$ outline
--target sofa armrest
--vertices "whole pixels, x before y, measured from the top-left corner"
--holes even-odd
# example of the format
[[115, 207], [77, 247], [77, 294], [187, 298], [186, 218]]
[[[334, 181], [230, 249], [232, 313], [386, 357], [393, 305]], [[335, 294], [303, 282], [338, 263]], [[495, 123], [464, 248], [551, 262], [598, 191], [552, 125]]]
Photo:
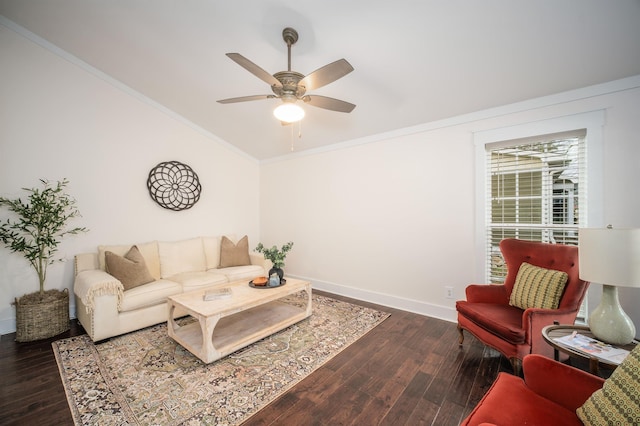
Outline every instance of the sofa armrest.
[[569, 410], [574, 411], [584, 403], [594, 392], [602, 387], [604, 383], [604, 379], [573, 367], [536, 354], [524, 356], [523, 365], [523, 370], [525, 382], [530, 389], [542, 397], [555, 402]]
[[94, 307], [94, 297], [101, 295], [116, 295], [118, 300], [118, 307], [119, 309], [123, 296], [124, 287], [121, 282], [111, 275], [104, 271], [99, 269], [81, 271], [77, 273], [74, 284], [74, 292], [76, 296], [80, 298], [87, 309], [87, 312], [91, 312]]
[[82, 271], [100, 269], [99, 264], [98, 257], [97, 253], [82, 253], [74, 256], [74, 263], [75, 275]]
[[273, 265], [271, 261], [267, 259], [265, 259], [264, 254], [255, 252], [251, 252], [249, 253], [251, 264], [254, 265], [262, 266], [265, 271], [265, 275], [266, 275]]
[[465, 292], [467, 301], [475, 303], [483, 303], [508, 304], [509, 298], [506, 289], [504, 285], [486, 284], [471, 284], [466, 287]]

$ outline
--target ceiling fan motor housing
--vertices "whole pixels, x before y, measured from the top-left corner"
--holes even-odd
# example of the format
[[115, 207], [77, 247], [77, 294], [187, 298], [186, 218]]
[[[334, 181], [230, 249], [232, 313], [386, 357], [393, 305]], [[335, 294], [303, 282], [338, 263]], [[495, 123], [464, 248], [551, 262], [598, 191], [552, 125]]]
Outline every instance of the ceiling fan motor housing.
[[282, 86], [271, 86], [273, 92], [279, 97], [283, 97], [287, 95], [293, 96], [300, 99], [305, 93], [307, 89], [303, 86], [298, 84], [301, 79], [305, 76], [295, 71], [281, 71], [273, 75], [280, 82]]

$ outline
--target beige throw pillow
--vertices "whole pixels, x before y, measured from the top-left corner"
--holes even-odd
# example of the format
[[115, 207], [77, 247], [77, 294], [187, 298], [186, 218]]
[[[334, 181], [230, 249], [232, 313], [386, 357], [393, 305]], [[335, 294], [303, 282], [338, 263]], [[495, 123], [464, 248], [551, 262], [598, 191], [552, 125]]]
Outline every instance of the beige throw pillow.
[[[156, 240], [151, 242], [135, 244], [142, 256], [144, 257], [146, 265], [150, 273], [155, 279], [159, 279], [161, 277], [159, 256], [158, 251], [158, 244]], [[98, 249], [99, 265], [101, 269], [106, 271], [105, 252], [110, 251], [118, 255], [123, 256], [129, 251], [133, 244], [127, 244], [125, 245], [99, 245]]]
[[110, 251], [105, 251], [105, 260], [106, 272], [112, 275], [122, 283], [125, 291], [144, 284], [154, 281], [146, 265], [145, 261], [138, 248], [134, 245], [124, 256], [120, 256]]
[[510, 305], [518, 307], [522, 309], [533, 308], [556, 309], [558, 306], [568, 278], [568, 274], [562, 271], [552, 270], [539, 267], [523, 262], [519, 269], [509, 301]]
[[586, 425], [640, 425], [640, 345], [637, 345], [605, 382], [602, 388], [593, 393], [576, 412], [580, 420]]
[[235, 244], [224, 235], [221, 240], [220, 259], [219, 268], [250, 265], [251, 263], [249, 255], [248, 238], [246, 235]]

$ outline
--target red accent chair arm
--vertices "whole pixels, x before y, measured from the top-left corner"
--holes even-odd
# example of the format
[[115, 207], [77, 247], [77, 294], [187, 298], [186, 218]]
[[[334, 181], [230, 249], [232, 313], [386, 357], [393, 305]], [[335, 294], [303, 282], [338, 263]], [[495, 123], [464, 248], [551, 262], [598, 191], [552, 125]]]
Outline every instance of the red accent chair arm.
[[577, 313], [577, 309], [552, 309], [528, 308], [523, 313], [523, 319], [522, 323], [525, 331], [525, 341], [532, 346], [531, 353], [550, 354], [551, 350], [548, 345], [544, 340], [542, 336], [542, 329], [546, 326], [553, 324], [555, 320], [560, 324], [573, 324]]
[[558, 321], [559, 324], [573, 324], [577, 313], [577, 309], [553, 309], [529, 308], [523, 311], [523, 321], [522, 323], [527, 335], [526, 340], [529, 341], [531, 335], [535, 336], [540, 335], [543, 328], [548, 325], [553, 324], [553, 321]]
[[[525, 341], [530, 347], [529, 353], [536, 354], [540, 354], [552, 358], [554, 353], [553, 349], [545, 340], [542, 334], [543, 327], [553, 324], [555, 320], [560, 324], [573, 324], [577, 313], [577, 309], [551, 309], [529, 308], [524, 311], [522, 324], [525, 331]], [[560, 359], [566, 359], [566, 355], [560, 354]]]
[[477, 303], [482, 303], [509, 304], [509, 296], [504, 285], [484, 284], [471, 284], [465, 288], [466, 299], [468, 302]]
[[604, 383], [604, 379], [581, 370], [536, 354], [532, 354], [524, 357], [523, 363], [524, 381], [531, 390], [547, 399], [556, 402], [569, 410], [574, 411], [584, 403], [594, 392], [602, 387]]

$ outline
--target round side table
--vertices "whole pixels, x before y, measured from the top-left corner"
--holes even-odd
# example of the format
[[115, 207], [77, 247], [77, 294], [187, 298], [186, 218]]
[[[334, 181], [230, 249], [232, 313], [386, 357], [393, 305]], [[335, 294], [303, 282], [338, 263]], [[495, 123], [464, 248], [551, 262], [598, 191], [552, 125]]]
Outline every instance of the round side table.
[[[554, 348], [554, 360], [559, 361], [559, 351], [574, 357], [588, 360], [590, 372], [595, 375], [598, 375], [600, 366], [610, 369], [615, 369], [619, 364], [617, 362], [597, 357], [578, 350], [570, 346], [557, 341], [555, 339], [573, 334], [574, 332], [590, 338], [596, 339], [593, 335], [588, 326], [570, 325], [556, 325], [547, 326], [543, 328], [542, 333], [544, 339], [548, 344]], [[632, 343], [625, 345], [611, 345], [629, 351], [633, 350], [638, 342], [634, 340]]]

